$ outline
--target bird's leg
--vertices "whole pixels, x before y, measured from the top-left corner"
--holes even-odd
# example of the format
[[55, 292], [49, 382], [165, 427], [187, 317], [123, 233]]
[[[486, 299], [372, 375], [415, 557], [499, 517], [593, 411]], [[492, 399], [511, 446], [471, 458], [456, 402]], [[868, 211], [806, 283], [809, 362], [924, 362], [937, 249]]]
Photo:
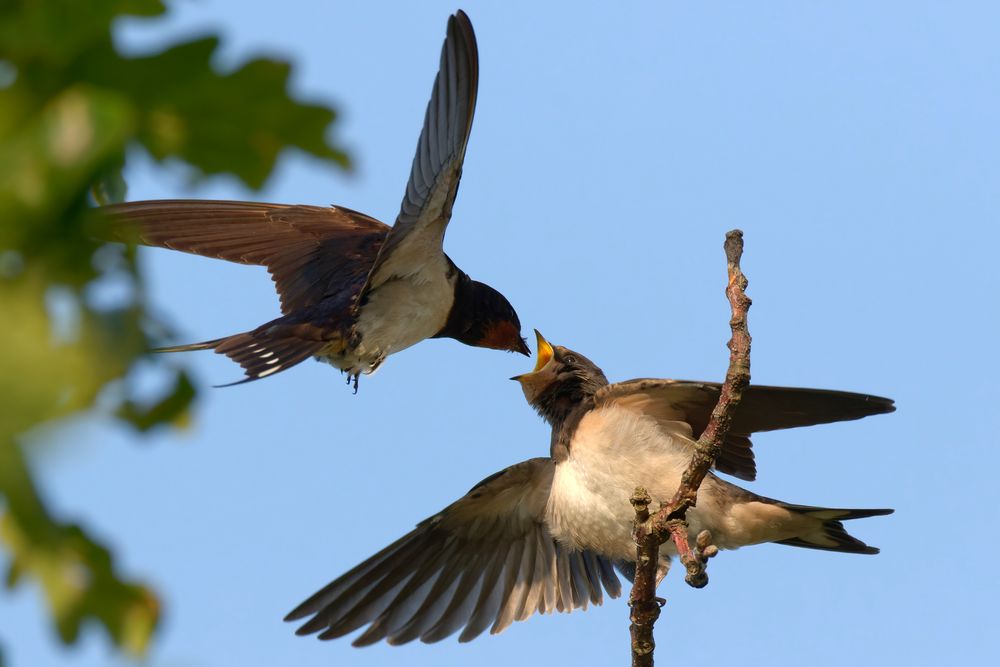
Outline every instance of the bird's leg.
[[360, 372], [354, 374], [353, 379], [353, 389], [354, 389], [353, 393], [355, 396], [358, 392]]

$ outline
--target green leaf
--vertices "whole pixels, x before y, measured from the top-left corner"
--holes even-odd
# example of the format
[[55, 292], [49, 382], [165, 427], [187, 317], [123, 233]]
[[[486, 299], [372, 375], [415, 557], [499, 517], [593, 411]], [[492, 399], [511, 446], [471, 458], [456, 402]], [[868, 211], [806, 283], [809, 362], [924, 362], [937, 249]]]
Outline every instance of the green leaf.
[[117, 14], [147, 17], [157, 16], [165, 13], [166, 7], [161, 0], [117, 0]]
[[79, 54], [99, 43], [110, 40], [111, 21], [119, 15], [152, 16], [162, 14], [166, 9], [160, 0], [59, 0], [5, 0], [0, 9], [0, 56], [11, 60], [23, 62], [42, 61], [51, 66], [66, 66]]
[[[119, 647], [136, 656], [145, 651], [158, 619], [158, 602], [146, 587], [120, 578], [111, 553], [79, 527], [51, 518], [34, 486], [17, 438], [41, 425], [93, 409], [98, 404], [144, 432], [159, 424], [183, 425], [196, 394], [189, 378], [180, 372], [172, 389], [148, 404], [134, 399], [126, 380], [131, 369], [148, 355], [147, 333], [168, 328], [149, 313], [133, 246], [116, 255], [105, 241], [108, 222], [91, 206], [124, 199], [123, 161], [127, 150], [142, 144], [155, 158], [184, 161], [202, 174], [232, 173], [254, 188], [263, 185], [285, 148], [299, 149], [339, 167], [347, 167], [347, 155], [326, 136], [336, 112], [325, 106], [301, 102], [289, 93], [290, 64], [261, 58], [224, 73], [211, 66], [219, 41], [212, 37], [175, 45], [158, 54], [129, 59], [116, 52], [110, 26], [120, 16], [156, 16], [165, 10], [160, 0], [5, 0], [0, 3], [0, 230], [0, 456], [0, 499], [6, 502], [0, 521], [0, 546], [11, 554], [6, 586], [35, 581], [44, 589], [61, 640], [73, 643], [86, 623], [97, 620]], [[96, 309], [85, 296], [96, 280], [109, 276], [129, 281], [133, 291], [113, 309]], [[53, 303], [67, 307], [73, 315], [62, 322]]]
[[81, 627], [90, 620], [98, 621], [117, 644], [136, 657], [144, 656], [159, 617], [160, 605], [154, 594], [145, 586], [121, 579], [116, 571], [112, 554], [77, 525], [57, 523], [50, 518], [44, 508], [19, 447], [9, 441], [0, 443], [0, 493], [6, 500], [7, 510], [0, 518], [0, 540], [11, 554], [12, 564], [7, 578], [8, 586], [17, 585], [24, 575], [31, 575], [41, 586], [53, 615], [56, 628], [63, 642], [72, 643], [78, 637]]
[[79, 67], [80, 76], [96, 85], [115, 90], [131, 99], [140, 112], [139, 139], [155, 158], [179, 157], [205, 174], [233, 173], [251, 187], [260, 188], [271, 173], [282, 150], [291, 146], [346, 168], [348, 160], [343, 150], [332, 145], [326, 137], [326, 132], [336, 113], [327, 107], [299, 102], [288, 94], [289, 63], [267, 59], [251, 60], [232, 72], [219, 74], [210, 63], [218, 45], [218, 37], [208, 37], [174, 46], [156, 55], [129, 59], [121, 58], [112, 52], [95, 52], [90, 60], [82, 61]]
[[76, 85], [68, 88], [36, 110], [24, 100], [27, 96], [15, 89], [2, 97], [18, 109], [18, 115], [28, 112], [27, 123], [5, 123], [2, 116], [7, 114], [6, 105], [0, 111], [0, 127], [11, 126], [14, 131], [0, 138], [0, 204], [13, 210], [5, 209], [3, 215], [17, 219], [27, 215], [28, 221], [38, 224], [71, 208], [88, 189], [97, 171], [109, 165], [120, 163], [124, 148], [134, 126], [133, 110], [127, 99], [116, 93], [84, 85]]
[[18, 326], [0, 327], [0, 382], [0, 438], [10, 438], [44, 421], [62, 417], [90, 407], [100, 390], [111, 381], [124, 376], [132, 364], [147, 348], [139, 323], [142, 313], [137, 306], [113, 311], [95, 311], [79, 307], [76, 325], [62, 336], [56, 336], [45, 305], [47, 286], [37, 273], [29, 269], [20, 279], [12, 281], [0, 281], [0, 311]]
[[[27, 122], [0, 139], [0, 216], [7, 219], [0, 226], [0, 247], [19, 249], [26, 261], [44, 264], [52, 279], [80, 285], [95, 276], [89, 257], [100, 243], [87, 234], [77, 218], [83, 211], [87, 193], [96, 176], [112, 165], [119, 164], [133, 127], [134, 114], [128, 101], [118, 94], [84, 85], [70, 87], [29, 115]], [[30, 103], [13, 104], [18, 114]], [[9, 91], [7, 98], [16, 100], [19, 91]], [[0, 105], [0, 116], [8, 113]], [[0, 118], [0, 127], [8, 125]]]
[[187, 374], [182, 371], [178, 371], [173, 388], [163, 397], [150, 406], [143, 406], [132, 400], [125, 401], [118, 411], [118, 417], [128, 422], [140, 432], [145, 432], [159, 425], [168, 425], [181, 426], [186, 425], [189, 419], [189, 410], [196, 395], [196, 391]]

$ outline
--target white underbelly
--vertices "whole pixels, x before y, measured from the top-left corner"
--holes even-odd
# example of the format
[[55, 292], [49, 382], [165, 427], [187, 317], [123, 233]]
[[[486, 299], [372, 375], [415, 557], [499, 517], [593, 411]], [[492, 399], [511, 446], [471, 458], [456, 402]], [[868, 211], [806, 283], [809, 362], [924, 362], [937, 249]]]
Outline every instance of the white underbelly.
[[[631, 536], [635, 512], [629, 500], [636, 486], [644, 486], [654, 499], [652, 509], [656, 509], [659, 501], [667, 501], [679, 485], [680, 477], [691, 451], [668, 435], [651, 419], [626, 410], [612, 408], [591, 412], [581, 421], [566, 460], [557, 464], [547, 512], [552, 530], [557, 539], [575, 547], [594, 550], [611, 558], [635, 560], [635, 546]], [[664, 552], [671, 553], [670, 549], [664, 544]]]
[[434, 335], [444, 327], [454, 299], [454, 288], [447, 278], [444, 267], [435, 267], [408, 278], [388, 281], [370, 293], [356, 325], [359, 341], [357, 345], [328, 360], [342, 370], [355, 374], [373, 372], [385, 357], [400, 351]]

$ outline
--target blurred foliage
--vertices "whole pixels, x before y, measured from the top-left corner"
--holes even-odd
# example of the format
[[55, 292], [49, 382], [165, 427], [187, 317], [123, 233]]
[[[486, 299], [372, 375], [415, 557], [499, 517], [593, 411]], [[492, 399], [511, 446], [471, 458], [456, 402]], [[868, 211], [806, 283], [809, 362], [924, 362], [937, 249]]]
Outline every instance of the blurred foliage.
[[31, 478], [21, 452], [17, 447], [5, 447], [0, 450], [0, 472], [8, 498], [8, 510], [0, 519], [0, 537], [11, 553], [12, 563], [6, 578], [7, 587], [13, 587], [23, 576], [32, 575], [41, 585], [53, 614], [59, 636], [66, 643], [74, 642], [87, 618], [98, 618], [117, 644], [133, 655], [142, 655], [158, 619], [158, 600], [147, 587], [121, 581], [115, 576], [111, 552], [91, 540], [79, 526], [56, 524], [48, 515], [31, 483]]
[[[155, 17], [166, 11], [161, 0], [5, 0], [0, 6], [0, 389], [0, 546], [9, 553], [8, 589], [29, 576], [43, 588], [61, 641], [74, 642], [83, 623], [96, 620], [119, 647], [135, 657], [145, 653], [159, 616], [159, 604], [152, 590], [120, 578], [111, 553], [78, 526], [54, 520], [34, 484], [24, 435], [43, 424], [100, 409], [143, 432], [164, 424], [184, 425], [197, 391], [183, 371], [173, 370], [173, 382], [161, 396], [138, 398], [130, 380], [139, 361], [158, 362], [147, 354], [155, 338], [168, 328], [149, 313], [134, 249], [100, 241], [103, 222], [94, 204], [121, 200], [126, 192], [122, 174], [127, 150], [141, 148], [157, 159], [186, 163], [198, 175], [229, 173], [255, 189], [265, 182], [283, 149], [296, 148], [345, 168], [347, 156], [324, 136], [335, 115], [332, 109], [295, 100], [288, 92], [290, 64], [268, 59], [254, 59], [229, 72], [219, 72], [211, 65], [219, 40], [211, 36], [175, 45], [157, 54], [129, 57], [118, 53], [112, 38], [113, 21], [122, 16]], [[94, 295], [110, 285], [127, 287], [114, 307], [102, 306]]]

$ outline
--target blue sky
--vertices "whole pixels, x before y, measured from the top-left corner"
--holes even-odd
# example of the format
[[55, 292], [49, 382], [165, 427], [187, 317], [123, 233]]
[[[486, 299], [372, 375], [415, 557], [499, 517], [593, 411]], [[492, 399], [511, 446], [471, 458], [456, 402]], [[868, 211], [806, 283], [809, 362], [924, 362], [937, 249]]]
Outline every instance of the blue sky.
[[[986, 2], [910, 2], [608, 3], [465, 2], [480, 41], [481, 77], [476, 120], [446, 249], [459, 266], [508, 295], [526, 325], [593, 358], [613, 381], [645, 376], [716, 380], [724, 374], [728, 334], [722, 237], [733, 226], [745, 230], [754, 382], [866, 391], [898, 400], [895, 415], [756, 437], [759, 493], [801, 504], [897, 508], [894, 516], [853, 522], [852, 531], [884, 552], [866, 558], [768, 545], [724, 553], [710, 565], [710, 587], [692, 591], [675, 572], [659, 590], [669, 600], [656, 631], [661, 662], [959, 665], [996, 649], [984, 626], [995, 614], [997, 415], [995, 401], [997, 308], [996, 241], [1000, 194], [1000, 52], [996, 40], [1000, 6]], [[298, 637], [280, 618], [304, 597], [408, 530], [494, 471], [548, 450], [548, 431], [507, 378], [531, 367], [527, 359], [438, 339], [392, 357], [354, 396], [332, 368], [311, 362], [262, 382], [216, 391], [207, 386], [239, 379], [239, 368], [209, 352], [175, 356], [205, 387], [192, 427], [138, 441], [125, 429], [99, 420], [73, 426], [40, 455], [40, 482], [62, 517], [80, 521], [115, 547], [123, 572], [156, 586], [164, 596], [165, 620], [148, 663], [157, 667], [364, 665], [504, 665], [562, 660], [624, 665], [628, 652], [627, 608], [621, 599], [587, 612], [533, 619], [474, 642], [365, 648]], [[295, 60], [297, 92], [341, 106], [337, 134], [356, 156], [357, 170], [345, 176], [298, 155], [287, 155], [265, 191], [251, 194], [224, 178], [191, 188], [184, 174], [135, 155], [128, 172], [131, 199], [188, 196], [347, 205], [391, 222], [399, 205], [452, 3], [232, 2], [175, 2], [169, 21], [123, 24], [122, 41], [138, 51], [210, 28], [225, 33], [225, 64], [265, 51]], [[246, 330], [278, 314], [277, 300], [264, 270], [152, 250], [145, 255], [154, 305], [173, 320], [185, 343]], [[72, 650], [56, 645], [37, 587], [24, 585], [0, 598], [0, 634], [11, 666], [87, 667], [120, 664], [104, 635], [92, 628]]]

